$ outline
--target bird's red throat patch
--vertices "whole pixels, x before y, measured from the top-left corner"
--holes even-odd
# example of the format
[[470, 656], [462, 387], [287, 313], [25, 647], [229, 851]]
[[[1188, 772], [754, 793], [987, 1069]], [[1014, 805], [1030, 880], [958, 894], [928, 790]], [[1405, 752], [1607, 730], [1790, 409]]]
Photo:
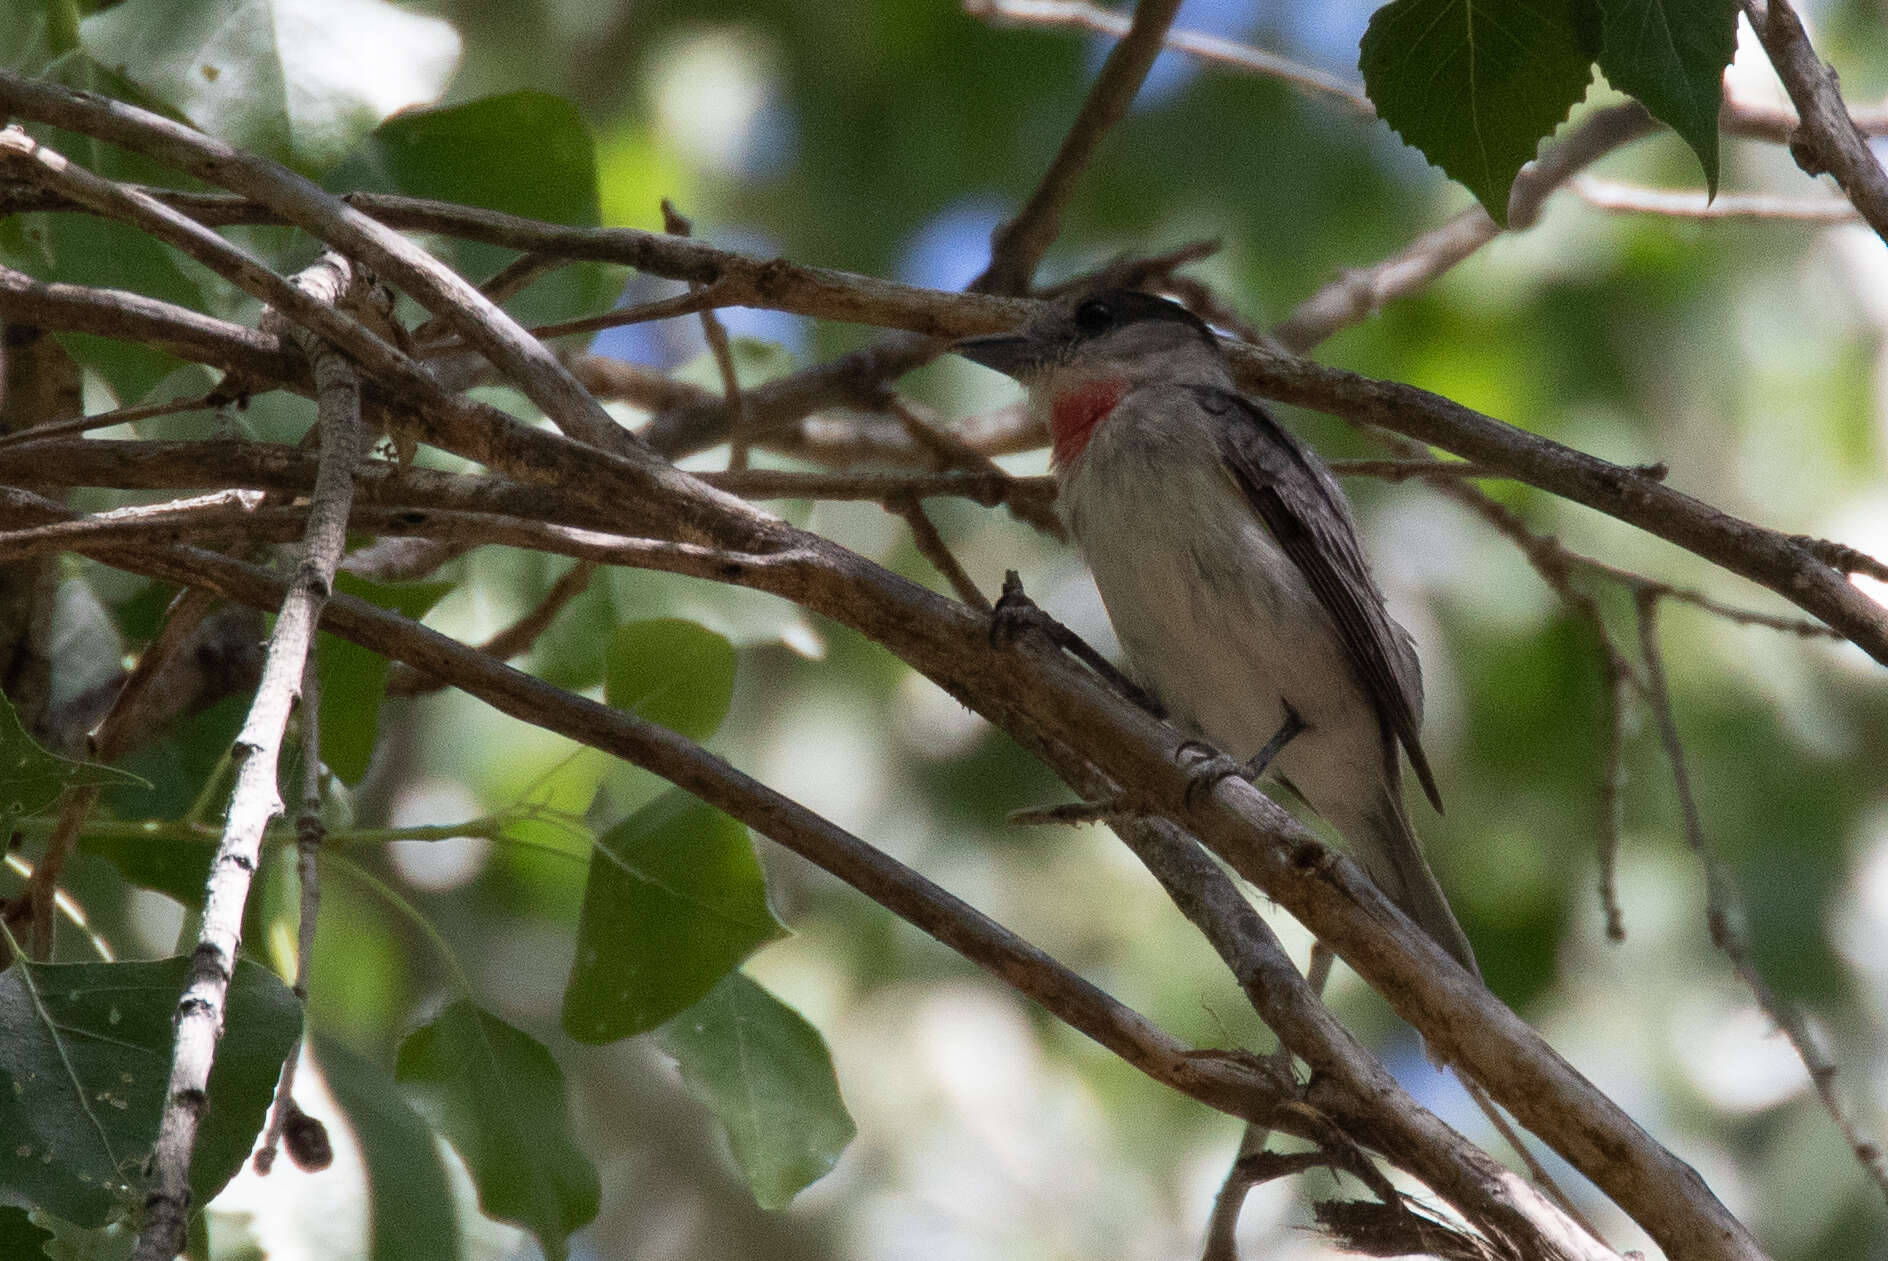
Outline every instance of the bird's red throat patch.
[[1128, 391], [1128, 382], [1121, 378], [1106, 378], [1082, 383], [1056, 396], [1052, 403], [1050, 419], [1053, 440], [1052, 459], [1057, 467], [1066, 467], [1082, 453], [1096, 427], [1111, 413]]

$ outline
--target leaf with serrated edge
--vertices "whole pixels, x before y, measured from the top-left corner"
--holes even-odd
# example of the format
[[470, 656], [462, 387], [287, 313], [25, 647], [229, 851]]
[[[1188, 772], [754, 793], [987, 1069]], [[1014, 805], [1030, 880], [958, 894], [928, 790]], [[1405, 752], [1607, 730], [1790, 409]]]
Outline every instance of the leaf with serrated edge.
[[829, 1052], [817, 1030], [773, 995], [738, 972], [728, 975], [708, 996], [664, 1026], [656, 1035], [659, 1045], [678, 1060], [687, 1089], [713, 1112], [727, 1137], [735, 1159], [762, 1208], [783, 1209], [801, 1189], [828, 1173], [857, 1131], [841, 1099]]
[[1385, 121], [1432, 162], [1472, 191], [1498, 224], [1506, 224], [1508, 197], [1516, 174], [1586, 93], [1594, 51], [1590, 32], [1580, 19], [1589, 0], [1397, 0], [1376, 11], [1362, 40], [1360, 64], [1368, 95]]
[[1715, 195], [1719, 172], [1718, 120], [1722, 96], [1723, 73], [1736, 51], [1736, 0], [1598, 0], [1603, 40], [1597, 63], [1611, 85], [1639, 100], [1653, 116], [1666, 123], [1694, 150], [1703, 168], [1709, 193]]

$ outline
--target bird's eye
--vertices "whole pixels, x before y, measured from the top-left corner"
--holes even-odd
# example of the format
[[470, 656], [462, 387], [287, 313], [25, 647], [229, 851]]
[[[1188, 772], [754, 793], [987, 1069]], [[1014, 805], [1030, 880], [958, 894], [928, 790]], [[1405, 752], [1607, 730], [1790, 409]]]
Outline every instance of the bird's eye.
[[1075, 312], [1074, 321], [1078, 329], [1083, 333], [1091, 336], [1104, 332], [1113, 326], [1116, 316], [1114, 308], [1106, 302], [1098, 299], [1092, 299], [1081, 304]]

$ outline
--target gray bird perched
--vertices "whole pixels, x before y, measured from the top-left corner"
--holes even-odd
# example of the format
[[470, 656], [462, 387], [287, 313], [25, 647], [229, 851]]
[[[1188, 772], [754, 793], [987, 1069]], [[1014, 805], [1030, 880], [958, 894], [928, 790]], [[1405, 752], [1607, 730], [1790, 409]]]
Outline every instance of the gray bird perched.
[[1441, 801], [1419, 740], [1422, 696], [1419, 663], [1408, 633], [1390, 617], [1360, 549], [1347, 500], [1323, 462], [1237, 389], [1218, 341], [1207, 325], [1183, 307], [1145, 293], [1116, 289], [1059, 302], [1016, 332], [957, 342], [956, 353], [1019, 380], [1051, 430], [1061, 516], [1088, 563], [1133, 672], [1181, 726], [1237, 759], [1250, 777], [1268, 769], [1345, 837], [1379, 887], [1467, 969], [1479, 976], [1473, 952], [1424, 857], [1402, 804], [1400, 747], [1437, 810]]

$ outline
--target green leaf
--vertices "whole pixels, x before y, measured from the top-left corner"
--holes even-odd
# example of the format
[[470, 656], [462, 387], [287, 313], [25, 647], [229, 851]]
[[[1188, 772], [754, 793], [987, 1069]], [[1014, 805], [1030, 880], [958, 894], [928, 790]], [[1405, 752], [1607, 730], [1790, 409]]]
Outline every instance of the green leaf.
[[1719, 171], [1718, 116], [1721, 102], [1723, 73], [1736, 51], [1736, 0], [1598, 0], [1603, 40], [1597, 63], [1612, 85], [1638, 99], [1652, 115], [1672, 127], [1696, 153], [1703, 168], [1710, 194], [1715, 195]]
[[791, 1008], [739, 973], [732, 973], [703, 1000], [662, 1027], [657, 1042], [678, 1061], [687, 1090], [711, 1110], [726, 1135], [736, 1161], [762, 1208], [783, 1209], [797, 1193], [829, 1171], [857, 1131], [841, 1099], [830, 1055], [818, 1031]]
[[764, 879], [744, 826], [678, 790], [671, 790], [604, 834], [593, 854], [577, 936], [576, 954], [564, 999], [562, 1024], [571, 1037], [586, 1043], [602, 1043], [650, 1030], [696, 1002], [755, 948], [786, 933], [768, 907]]
[[209, 836], [183, 838], [173, 835], [130, 836], [114, 830], [108, 833], [82, 832], [78, 849], [112, 863], [124, 879], [132, 885], [162, 893], [191, 908], [199, 908], [203, 902], [209, 869], [217, 846], [217, 838]]
[[[151, 962], [66, 964], [18, 963], [0, 977], [0, 1198], [31, 1204], [81, 1227], [100, 1227], [136, 1202], [131, 1187], [154, 1140], [169, 1078], [175, 1008], [191, 966], [187, 957]], [[256, 964], [239, 959], [228, 997], [226, 1023], [209, 1084], [209, 1107], [199, 1133], [190, 1176], [194, 1203], [207, 1203], [240, 1168], [260, 1131], [280, 1069], [301, 1028], [301, 1005], [276, 976]]]
[[0, 835], [11, 835], [15, 819], [49, 809], [67, 787], [86, 785], [143, 784], [137, 776], [102, 765], [66, 759], [45, 750], [27, 734], [10, 700], [0, 693]]
[[373, 1261], [458, 1261], [460, 1237], [449, 1180], [429, 1125], [403, 1098], [392, 1075], [378, 1063], [355, 1054], [333, 1039], [316, 1037], [313, 1050], [326, 1085], [357, 1139], [366, 1170]]
[[1361, 43], [1360, 67], [1369, 96], [1384, 119], [1408, 143], [1473, 192], [1498, 224], [1506, 224], [1508, 196], [1516, 174], [1586, 92], [1595, 50], [1588, 0], [1396, 0], [1375, 12]]
[[626, 623], [616, 629], [606, 650], [605, 699], [613, 707], [628, 710], [697, 741], [707, 738], [719, 726], [731, 703], [736, 663], [735, 649], [726, 638], [690, 620], [667, 618]]
[[43, 1213], [35, 1213], [34, 1220], [45, 1224], [53, 1237], [42, 1249], [43, 1255], [51, 1261], [128, 1261], [134, 1255], [138, 1232], [127, 1222], [114, 1222], [98, 1228], [85, 1228]]
[[396, 1076], [465, 1159], [486, 1215], [533, 1230], [551, 1261], [564, 1261], [569, 1234], [596, 1216], [601, 1191], [596, 1171], [570, 1138], [563, 1076], [543, 1044], [463, 999], [406, 1038], [398, 1053]]
[[[527, 91], [479, 99], [462, 105], [406, 113], [384, 123], [326, 182], [333, 189], [391, 192], [456, 202], [571, 226], [594, 227], [599, 221], [594, 138], [575, 105], [559, 96]], [[612, 268], [589, 264], [559, 269], [506, 304], [516, 317], [528, 324], [593, 312], [613, 297]], [[473, 277], [488, 274], [512, 259], [512, 252], [481, 243], [455, 242], [449, 249], [457, 269]]]
[[[159, 738], [139, 748], [120, 760], [120, 768], [145, 777], [150, 783], [108, 786], [102, 801], [118, 817], [177, 818], [190, 808], [204, 787], [206, 779], [222, 767], [254, 698], [238, 693], [225, 697], [209, 707], [175, 721]], [[200, 886], [192, 898], [201, 898]]]
[[[321, 758], [345, 784], [357, 784], [367, 772], [377, 740], [378, 719], [390, 663], [384, 656], [324, 631], [317, 638], [317, 671], [320, 684]], [[378, 584], [342, 572], [336, 576], [335, 589], [417, 621], [454, 587], [448, 582]]]
[[89, 17], [80, 26], [85, 50], [202, 129], [237, 146], [254, 150], [308, 171], [326, 170], [345, 155], [373, 128], [395, 112], [437, 99], [458, 66], [461, 40], [449, 22], [379, 0], [130, 0]]
[[37, 1258], [44, 1255], [44, 1244], [54, 1237], [50, 1231], [32, 1222], [27, 1209], [11, 1206], [0, 1206], [0, 1256], [12, 1258]]
[[598, 220], [594, 141], [576, 106], [559, 96], [524, 90], [443, 108], [413, 111], [387, 121], [367, 137], [361, 151], [334, 179], [353, 175], [382, 189], [456, 202], [571, 226], [595, 226]]

